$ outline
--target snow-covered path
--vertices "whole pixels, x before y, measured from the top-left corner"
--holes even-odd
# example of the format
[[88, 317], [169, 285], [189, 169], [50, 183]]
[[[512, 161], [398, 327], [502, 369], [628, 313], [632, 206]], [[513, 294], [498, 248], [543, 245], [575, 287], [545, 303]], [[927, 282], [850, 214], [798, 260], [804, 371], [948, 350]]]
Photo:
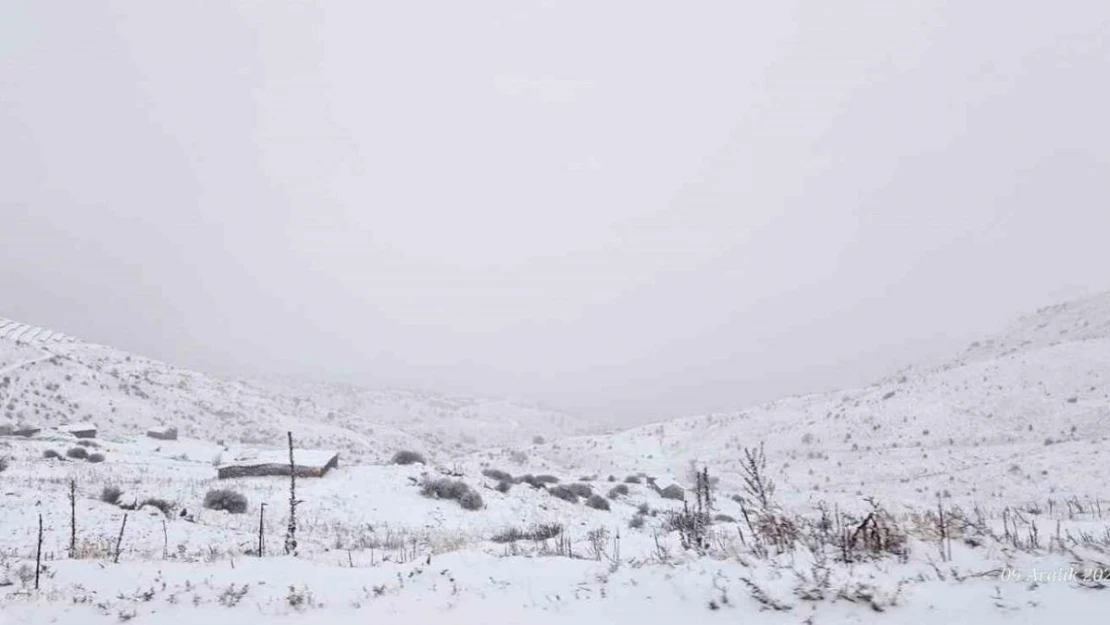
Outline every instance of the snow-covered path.
[[55, 357], [52, 353], [47, 355], [37, 358], [19, 362], [4, 367], [0, 367], [0, 375], [4, 375], [21, 369], [30, 367], [40, 363], [45, 362]]

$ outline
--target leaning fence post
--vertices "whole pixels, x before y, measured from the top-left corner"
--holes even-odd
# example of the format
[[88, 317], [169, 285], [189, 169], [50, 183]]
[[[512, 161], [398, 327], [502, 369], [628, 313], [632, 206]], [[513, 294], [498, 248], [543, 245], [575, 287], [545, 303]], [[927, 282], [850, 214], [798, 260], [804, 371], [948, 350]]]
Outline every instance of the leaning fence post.
[[127, 520], [129, 514], [125, 513], [122, 522], [119, 534], [117, 540], [116, 550], [113, 562], [117, 564], [120, 556], [122, 541]]
[[258, 557], [263, 557], [265, 552], [264, 537], [264, 513], [266, 504], [262, 503], [260, 507], [259, 527], [258, 544]]
[[71, 478], [70, 483], [69, 499], [71, 510], [71, 532], [69, 548], [69, 557], [72, 558], [75, 556], [76, 548], [76, 513], [75, 509], [76, 493], [76, 487], [75, 480]]
[[43, 523], [41, 513], [38, 516], [38, 531], [36, 555], [35, 584], [35, 590], [37, 591], [40, 586], [41, 560], [43, 539]]

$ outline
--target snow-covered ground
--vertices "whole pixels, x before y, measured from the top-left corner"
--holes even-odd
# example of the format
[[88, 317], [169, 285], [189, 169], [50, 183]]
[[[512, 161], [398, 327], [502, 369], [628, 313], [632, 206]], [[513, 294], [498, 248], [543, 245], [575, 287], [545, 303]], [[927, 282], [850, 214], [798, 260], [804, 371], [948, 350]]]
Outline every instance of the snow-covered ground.
[[[221, 380], [80, 341], [53, 341], [47, 331], [5, 329], [29, 340], [0, 338], [0, 426], [42, 427], [33, 437], [0, 436], [0, 456], [8, 460], [0, 478], [0, 623], [334, 623], [566, 623], [766, 622], [771, 623], [1006, 623], [1099, 617], [1110, 596], [1110, 502], [1102, 454], [1110, 423], [1110, 296], [1045, 309], [939, 367], [902, 371], [867, 388], [781, 400], [732, 414], [696, 416], [610, 434], [582, 434], [585, 426], [569, 416], [508, 402], [309, 384], [253, 383]], [[339, 466], [320, 478], [297, 478], [297, 556], [284, 555], [290, 498], [288, 477], [216, 478], [216, 465], [281, 452], [286, 430], [293, 432], [299, 449], [339, 450]], [[686, 549], [670, 522], [683, 506], [647, 483], [692, 485], [693, 467], [707, 467], [713, 480], [713, 522], [702, 549]], [[775, 492], [765, 509], [745, 484], [744, 452], [763, 444]], [[556, 485], [507, 484], [496, 470], [519, 476], [547, 474], [598, 495], [592, 506], [555, 497]], [[467, 511], [454, 500], [423, 497], [421, 485], [435, 479], [460, 480], [481, 496], [481, 508]], [[246, 497], [244, 513], [205, 508], [208, 491], [227, 488]], [[98, 425], [97, 438], [81, 442], [60, 426], [88, 422]], [[411, 449], [427, 455], [427, 464], [389, 465], [393, 453]], [[155, 426], [178, 426], [181, 440], [154, 440], [143, 433]], [[41, 588], [33, 590], [39, 518], [43, 528]], [[558, 526], [538, 540], [506, 535]], [[258, 558], [260, 520], [265, 550]]]

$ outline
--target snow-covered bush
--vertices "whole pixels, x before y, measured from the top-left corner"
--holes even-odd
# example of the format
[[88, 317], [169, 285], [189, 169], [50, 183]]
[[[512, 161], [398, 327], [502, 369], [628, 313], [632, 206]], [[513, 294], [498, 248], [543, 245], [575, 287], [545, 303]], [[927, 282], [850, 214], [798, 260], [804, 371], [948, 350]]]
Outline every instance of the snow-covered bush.
[[603, 496], [595, 494], [588, 497], [585, 504], [589, 507], [599, 510], [610, 511], [610, 504]]
[[584, 498], [588, 498], [594, 495], [592, 488], [587, 484], [579, 482], [577, 483], [571, 483], [567, 485], [568, 489], [579, 497]]
[[579, 499], [579, 495], [573, 490], [567, 486], [563, 485], [559, 485], [548, 489], [549, 494], [555, 497], [571, 503], [578, 503]]
[[[161, 498], [148, 498], [140, 503], [139, 508], [146, 506], [150, 506], [156, 508], [161, 511], [164, 515], [168, 515], [173, 508], [173, 503]], [[243, 508], [245, 511], [246, 501], [244, 497], [243, 502]]]
[[483, 508], [483, 502], [481, 496], [462, 481], [445, 478], [425, 480], [420, 491], [423, 496], [431, 498], [456, 500], [465, 510], [475, 510]]
[[114, 505], [117, 505], [122, 495], [122, 491], [119, 487], [112, 485], [108, 485], [103, 488], [101, 492], [100, 499], [103, 502]]
[[391, 460], [391, 464], [400, 465], [423, 464], [427, 464], [425, 457], [420, 453], [408, 450], [403, 450], [396, 453]]
[[685, 491], [682, 487], [675, 484], [672, 484], [663, 489], [660, 494], [664, 499], [677, 500], [681, 501], [685, 499]]
[[461, 507], [466, 510], [479, 510], [485, 505], [479, 493], [473, 490], [470, 490], [462, 495], [458, 500]]
[[513, 476], [507, 472], [491, 468], [487, 468], [481, 472], [484, 476], [499, 482], [513, 482]]
[[215, 489], [207, 492], [205, 496], [203, 504], [205, 508], [216, 510], [223, 510], [235, 514], [244, 513], [247, 508], [247, 498], [242, 494], [236, 491], [229, 489]]
[[461, 481], [444, 478], [426, 480], [422, 486], [421, 493], [423, 496], [433, 498], [458, 500], [464, 494], [470, 490], [469, 486]]
[[76, 459], [83, 460], [87, 459], [88, 455], [87, 449], [83, 447], [73, 447], [66, 451], [66, 456], [72, 459]]

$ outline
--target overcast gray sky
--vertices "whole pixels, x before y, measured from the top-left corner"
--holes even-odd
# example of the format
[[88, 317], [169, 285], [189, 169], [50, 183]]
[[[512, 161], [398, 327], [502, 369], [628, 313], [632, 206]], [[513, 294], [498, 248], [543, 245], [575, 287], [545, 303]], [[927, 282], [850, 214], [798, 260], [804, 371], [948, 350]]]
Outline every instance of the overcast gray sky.
[[153, 2], [0, 0], [0, 314], [202, 370], [243, 375], [280, 374], [477, 394], [516, 394], [602, 417], [645, 419], [737, 407], [775, 395], [863, 383], [897, 365], [945, 355], [1037, 306], [1110, 288], [1110, 4], [1103, 0], [1011, 1], [563, 2]]

